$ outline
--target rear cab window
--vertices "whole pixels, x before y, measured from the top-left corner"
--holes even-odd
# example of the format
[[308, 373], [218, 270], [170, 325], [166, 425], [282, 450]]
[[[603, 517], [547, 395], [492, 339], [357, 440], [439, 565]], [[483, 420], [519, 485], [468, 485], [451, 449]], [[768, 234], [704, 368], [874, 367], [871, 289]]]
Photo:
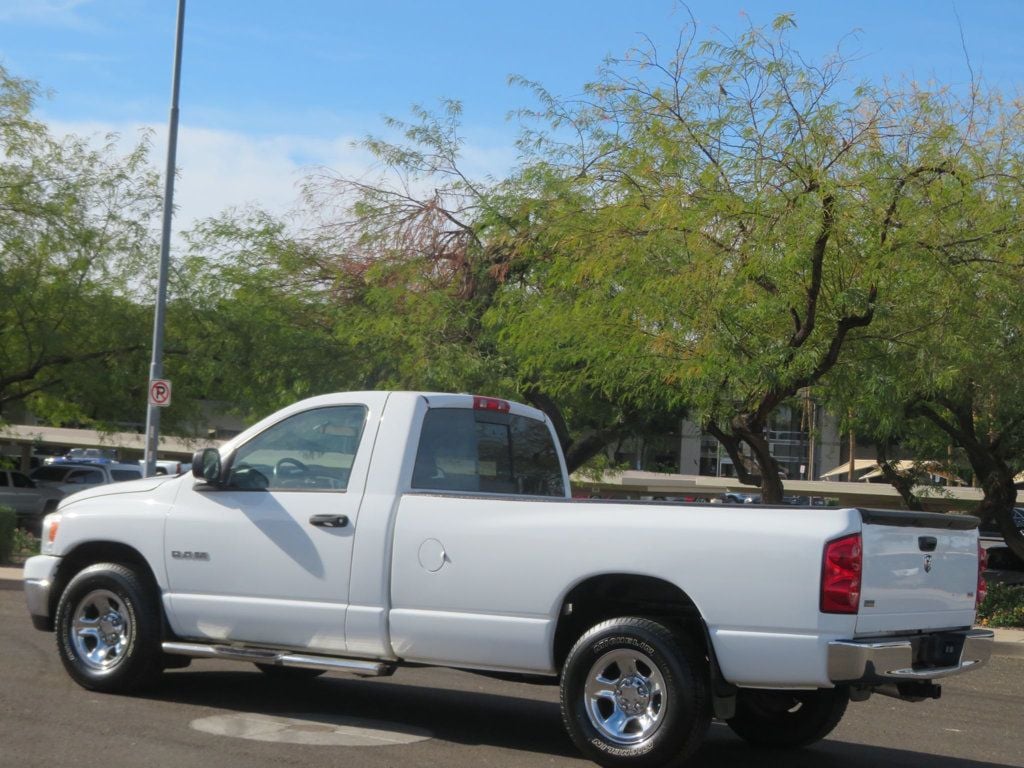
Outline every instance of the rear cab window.
[[[412, 490], [552, 497], [565, 497], [565, 486], [561, 464], [551, 431], [545, 421], [513, 413], [506, 408], [431, 407], [425, 414], [413, 469]], [[489, 399], [487, 403], [504, 403]]]

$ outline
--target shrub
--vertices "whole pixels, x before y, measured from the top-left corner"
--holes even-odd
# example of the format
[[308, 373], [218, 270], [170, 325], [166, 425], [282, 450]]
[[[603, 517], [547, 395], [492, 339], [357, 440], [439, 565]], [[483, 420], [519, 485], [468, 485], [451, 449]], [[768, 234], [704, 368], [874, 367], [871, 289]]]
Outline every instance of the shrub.
[[31, 532], [18, 528], [14, 531], [13, 540], [13, 555], [16, 557], [29, 557], [40, 553], [40, 548], [41, 540], [35, 536]]
[[5, 563], [9, 561], [14, 547], [14, 534], [16, 522], [16, 515], [13, 509], [6, 507], [0, 506], [0, 563]]
[[988, 594], [978, 610], [978, 617], [981, 624], [992, 627], [1024, 627], [1024, 585], [992, 584], [989, 588]]

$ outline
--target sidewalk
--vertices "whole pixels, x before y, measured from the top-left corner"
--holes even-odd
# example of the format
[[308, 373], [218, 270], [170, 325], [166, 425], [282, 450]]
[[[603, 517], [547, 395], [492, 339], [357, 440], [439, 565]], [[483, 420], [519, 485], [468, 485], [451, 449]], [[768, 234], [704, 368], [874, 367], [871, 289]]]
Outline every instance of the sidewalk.
[[[994, 655], [1024, 658], [1024, 629], [1005, 629], [993, 628], [995, 639], [993, 650]], [[15, 567], [0, 567], [0, 582], [20, 582], [22, 577], [22, 569]], [[8, 588], [16, 586], [13, 584], [6, 584]]]

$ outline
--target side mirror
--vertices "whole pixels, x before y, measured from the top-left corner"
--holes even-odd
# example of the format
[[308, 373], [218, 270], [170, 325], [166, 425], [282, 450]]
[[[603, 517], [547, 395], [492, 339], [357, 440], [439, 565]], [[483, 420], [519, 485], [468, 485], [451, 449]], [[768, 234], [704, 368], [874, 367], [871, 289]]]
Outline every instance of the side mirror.
[[193, 457], [192, 466], [192, 472], [193, 476], [208, 483], [216, 485], [220, 484], [222, 467], [219, 451], [214, 448], [207, 448], [196, 452]]

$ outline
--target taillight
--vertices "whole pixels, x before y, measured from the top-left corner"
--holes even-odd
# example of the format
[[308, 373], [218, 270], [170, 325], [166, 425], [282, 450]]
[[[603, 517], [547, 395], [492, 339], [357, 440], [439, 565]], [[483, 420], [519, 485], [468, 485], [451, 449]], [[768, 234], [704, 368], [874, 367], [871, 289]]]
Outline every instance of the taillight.
[[512, 405], [507, 401], [495, 398], [474, 396], [473, 403], [474, 410], [495, 411], [501, 413], [509, 413]]
[[821, 585], [820, 608], [822, 613], [854, 614], [858, 612], [861, 590], [861, 578], [863, 554], [861, 536], [859, 532], [827, 543], [824, 550]]
[[976, 607], [980, 605], [987, 595], [987, 584], [984, 578], [984, 572], [987, 568], [988, 564], [988, 554], [986, 549], [979, 543], [978, 548], [978, 579], [976, 591]]

